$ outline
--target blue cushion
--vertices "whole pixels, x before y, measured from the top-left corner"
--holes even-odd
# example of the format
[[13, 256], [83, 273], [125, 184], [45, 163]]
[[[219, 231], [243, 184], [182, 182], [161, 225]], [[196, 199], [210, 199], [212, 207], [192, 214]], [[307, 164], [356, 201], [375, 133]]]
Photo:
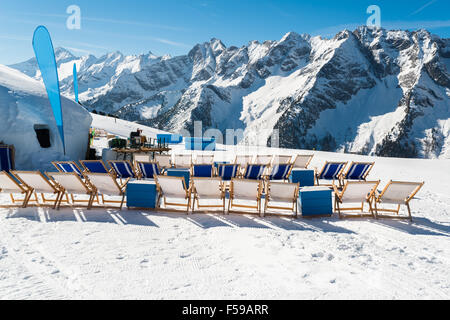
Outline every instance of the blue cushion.
[[256, 180], [260, 180], [263, 174], [266, 167], [266, 165], [249, 165], [244, 176], [245, 179]]
[[333, 180], [337, 179], [339, 174], [345, 165], [344, 163], [330, 163], [326, 165], [325, 168], [319, 178], [320, 179], [329, 180]]
[[346, 177], [346, 179], [353, 180], [362, 180], [367, 172], [370, 168], [372, 165], [373, 164], [354, 163], [350, 168]]
[[56, 165], [60, 168], [62, 172], [69, 173], [76, 173], [81, 176], [83, 175], [81, 173], [77, 166], [73, 163], [66, 163], [56, 162]]
[[100, 161], [96, 162], [85, 162], [83, 163], [86, 168], [92, 173], [102, 173], [104, 174], [109, 172], [105, 169], [105, 168], [104, 164]]
[[230, 181], [234, 178], [235, 178], [238, 172], [237, 168], [238, 170], [239, 165], [224, 165], [226, 166], [221, 165], [220, 167], [219, 165], [219, 176], [225, 181]]
[[143, 176], [143, 178], [148, 179], [153, 179], [154, 177], [154, 175], [160, 175], [160, 173], [158, 167], [156, 163], [138, 163], [140, 171], [142, 172]]
[[193, 168], [193, 176], [196, 177], [212, 177], [213, 169], [213, 165], [194, 165]]
[[269, 177], [270, 180], [286, 180], [289, 173], [292, 165], [290, 164], [282, 164], [278, 165], [275, 165], [272, 170], [272, 172]]
[[135, 175], [133, 169], [128, 162], [111, 162], [111, 166], [113, 167], [116, 172], [118, 177], [127, 179], [128, 178], [135, 178]]
[[4, 171], [9, 172], [12, 168], [12, 166], [11, 151], [9, 147], [0, 147], [0, 171]]

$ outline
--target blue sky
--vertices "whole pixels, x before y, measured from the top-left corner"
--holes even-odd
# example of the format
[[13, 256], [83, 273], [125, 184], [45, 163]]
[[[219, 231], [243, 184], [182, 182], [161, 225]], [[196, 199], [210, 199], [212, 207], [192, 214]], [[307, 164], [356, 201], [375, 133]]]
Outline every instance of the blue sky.
[[[186, 54], [196, 43], [204, 42], [214, 37], [220, 39], [228, 46], [241, 46], [252, 40], [278, 40], [289, 31], [329, 37], [346, 28], [353, 30], [356, 26], [365, 24], [369, 16], [366, 12], [368, 6], [375, 4], [381, 7], [382, 27], [389, 29], [412, 29], [425, 28], [443, 37], [450, 37], [450, 0], [377, 1], [373, 0], [336, 1], [326, 0], [317, 1], [283, 0], [274, 1], [264, 0], [169, 0], [162, 1], [144, 0], [69, 0], [49, 1], [24, 0], [0, 1], [0, 64], [9, 64], [23, 61], [33, 56], [31, 40], [35, 27], [41, 24], [47, 26], [52, 36], [55, 47], [62, 46], [71, 49], [77, 56], [91, 53], [98, 56], [111, 51], [120, 51], [126, 54], [137, 54], [151, 51], [157, 55], [169, 54], [174, 55]], [[69, 16], [66, 12], [68, 5], [78, 5], [81, 10], [81, 30], [70, 30], [66, 28], [66, 21]]]

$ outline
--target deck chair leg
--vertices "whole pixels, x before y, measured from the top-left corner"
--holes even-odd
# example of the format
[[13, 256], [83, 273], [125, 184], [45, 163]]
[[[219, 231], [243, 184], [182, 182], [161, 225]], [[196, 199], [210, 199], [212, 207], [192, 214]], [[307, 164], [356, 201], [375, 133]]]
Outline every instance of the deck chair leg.
[[342, 219], [341, 211], [340, 208], [338, 200], [336, 201], [336, 205], [338, 213], [340, 219]]
[[411, 211], [410, 206], [408, 201], [406, 204], [406, 206], [408, 210], [409, 218], [410, 222], [413, 222], [412, 214]]
[[123, 194], [120, 206], [120, 210], [122, 210], [125, 198], [125, 194]]

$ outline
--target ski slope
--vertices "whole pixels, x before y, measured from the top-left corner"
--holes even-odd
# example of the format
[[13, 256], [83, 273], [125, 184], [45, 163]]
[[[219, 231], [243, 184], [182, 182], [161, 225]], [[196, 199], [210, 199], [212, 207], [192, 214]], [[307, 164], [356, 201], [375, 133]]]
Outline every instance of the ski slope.
[[[412, 203], [414, 222], [364, 219], [340, 220], [336, 217], [309, 220], [278, 217], [261, 218], [250, 215], [197, 214], [188, 216], [182, 214], [124, 210], [106, 210], [64, 209], [57, 211], [44, 208], [0, 209], [0, 299], [450, 299], [450, 279], [448, 275], [450, 264], [450, 160], [419, 160], [389, 159], [340, 154], [316, 152], [312, 167], [320, 167], [328, 160], [375, 160], [376, 164], [369, 180], [382, 179], [381, 188], [391, 179], [398, 180], [425, 181], [425, 186]], [[127, 136], [129, 130], [135, 130], [134, 124], [119, 122], [112, 127], [111, 121], [94, 115], [93, 127], [107, 130], [113, 134]], [[223, 150], [216, 153], [216, 160], [227, 160], [245, 150], [221, 146]], [[294, 154], [307, 151], [250, 148], [247, 152]], [[0, 204], [7, 204], [10, 197], [0, 194]], [[139, 126], [145, 134], [156, 133], [153, 129]], [[182, 146], [176, 146], [173, 152], [184, 153]]]

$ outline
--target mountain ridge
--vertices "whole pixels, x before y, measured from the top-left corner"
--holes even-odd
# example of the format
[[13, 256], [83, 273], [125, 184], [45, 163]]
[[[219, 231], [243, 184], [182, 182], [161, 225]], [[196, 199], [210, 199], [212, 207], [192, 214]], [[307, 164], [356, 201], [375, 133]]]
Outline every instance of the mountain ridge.
[[[125, 56], [119, 52], [111, 53], [98, 58], [90, 56], [67, 59], [67, 53], [60, 49], [57, 54], [61, 55], [58, 62], [63, 95], [73, 95], [69, 66], [76, 62], [79, 69], [80, 100], [91, 109], [115, 114], [124, 119], [138, 122], [163, 130], [177, 132], [184, 130], [193, 131], [194, 121], [202, 121], [204, 129], [243, 129], [244, 143], [272, 145], [271, 137], [275, 129], [280, 132], [280, 147], [312, 149], [400, 157], [450, 158], [450, 39], [441, 39], [425, 30], [411, 31], [376, 29], [361, 27], [353, 31], [344, 30], [331, 39], [289, 32], [280, 41], [252, 41], [241, 47], [226, 47], [221, 40], [215, 38], [193, 47], [187, 55], [175, 57], [159, 57], [149, 54]], [[13, 66], [25, 73], [32, 72], [32, 60]], [[33, 76], [39, 79], [39, 72]]]

